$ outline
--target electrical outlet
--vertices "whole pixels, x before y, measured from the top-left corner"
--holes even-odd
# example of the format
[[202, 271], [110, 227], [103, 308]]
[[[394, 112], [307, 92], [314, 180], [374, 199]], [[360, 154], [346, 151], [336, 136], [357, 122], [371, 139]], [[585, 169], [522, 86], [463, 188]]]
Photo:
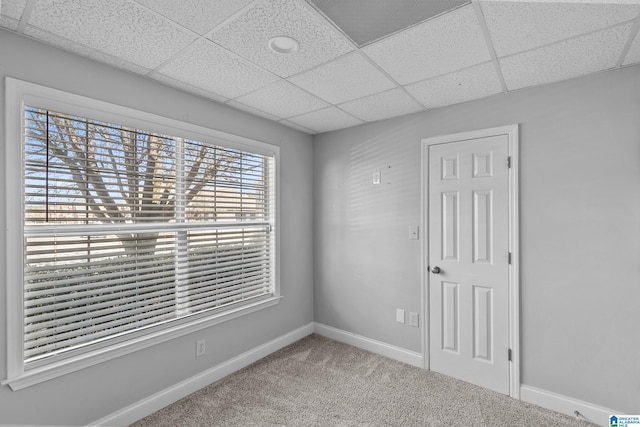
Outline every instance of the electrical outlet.
[[405, 323], [405, 310], [401, 309], [397, 309], [396, 312], [396, 321], [400, 323]]
[[409, 312], [409, 324], [410, 326], [419, 327], [419, 314], [416, 312]]
[[198, 357], [203, 356], [206, 352], [206, 340], [202, 339], [203, 340], [198, 340], [196, 343], [196, 357]]

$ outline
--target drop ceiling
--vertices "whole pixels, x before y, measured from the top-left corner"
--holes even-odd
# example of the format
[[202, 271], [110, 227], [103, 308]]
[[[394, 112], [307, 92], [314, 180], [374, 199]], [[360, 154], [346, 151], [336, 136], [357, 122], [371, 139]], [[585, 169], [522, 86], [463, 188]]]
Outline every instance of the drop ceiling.
[[[108, 0], [0, 0], [0, 27], [19, 34], [107, 64], [311, 134], [315, 134], [468, 101], [536, 85], [540, 85], [640, 63], [640, 0], [538, 0], [534, 1], [470, 0]], [[281, 35], [293, 37], [300, 45], [293, 54], [276, 53], [268, 47], [269, 39]]]

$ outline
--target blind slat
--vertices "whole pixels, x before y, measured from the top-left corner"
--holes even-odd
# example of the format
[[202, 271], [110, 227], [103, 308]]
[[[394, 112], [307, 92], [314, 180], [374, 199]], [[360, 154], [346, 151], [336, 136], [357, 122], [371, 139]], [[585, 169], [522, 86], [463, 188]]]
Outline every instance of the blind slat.
[[[66, 317], [58, 316], [57, 311], [55, 320], [39, 325], [31, 325], [30, 331], [25, 331], [25, 334], [29, 341], [34, 341], [44, 337], [51, 342], [64, 338], [66, 333], [70, 333], [73, 331], [93, 332], [95, 327], [100, 324], [103, 327], [108, 324], [125, 324], [130, 323], [128, 319], [122, 317], [122, 312], [126, 312], [129, 315], [145, 313], [149, 313], [151, 307], [158, 308], [162, 306], [167, 307], [174, 307], [173, 295], [168, 295], [161, 293], [142, 301], [132, 299], [128, 299], [121, 302], [119, 300], [117, 306], [97, 308], [93, 305], [87, 306], [88, 312], [83, 315], [73, 315]], [[47, 328], [56, 328], [56, 333], [55, 338], [48, 333]]]
[[139, 329], [143, 327], [161, 323], [175, 318], [175, 310], [172, 306], [156, 308], [157, 315], [150, 317], [146, 315], [131, 316], [127, 319], [129, 323], [120, 323], [120, 325], [102, 325], [96, 328], [92, 331], [83, 331], [91, 335], [73, 334], [69, 334], [74, 338], [69, 338], [65, 339], [60, 337], [55, 341], [48, 344], [35, 346], [31, 345], [29, 349], [25, 349], [25, 358], [29, 361], [39, 359], [57, 350], [65, 349], [69, 351], [80, 345], [84, 345], [104, 339], [113, 336]]
[[242, 281], [238, 280], [234, 280], [220, 283], [211, 281], [213, 283], [196, 283], [188, 287], [180, 288], [178, 292], [178, 299], [182, 302], [186, 302], [184, 299], [194, 301], [204, 298], [238, 290], [242, 291], [244, 289], [254, 285], [264, 286], [265, 275], [258, 275], [257, 278], [245, 277]]
[[[94, 296], [91, 300], [92, 307], [97, 307], [101, 304], [105, 306], [117, 302], [126, 302], [127, 297], [133, 296], [135, 298], [140, 299], [159, 294], [161, 290], [165, 294], [174, 294], [174, 288], [173, 283], [162, 282], [158, 283], [148, 283], [144, 286], [134, 287], [133, 286], [124, 288], [116, 294], [110, 294]], [[30, 325], [39, 324], [52, 318], [52, 312], [55, 312], [55, 317], [62, 317], [78, 313], [85, 312], [89, 310], [88, 306], [78, 299], [77, 300], [58, 302], [47, 305], [38, 305], [31, 308], [25, 309], [25, 314], [29, 316]], [[25, 331], [34, 328], [25, 326]]]
[[[71, 293], [52, 293], [45, 297], [31, 298], [28, 295], [25, 304], [25, 311], [28, 313], [37, 313], [39, 307], [45, 307], [51, 304], [60, 304], [63, 306], [72, 299], [95, 298], [100, 298], [105, 289], [109, 290], [109, 287], [101, 285], [97, 287], [94, 285], [88, 288], [88, 290]], [[112, 291], [116, 292], [120, 289], [125, 290], [138, 288], [142, 288], [163, 283], [169, 284], [174, 283], [174, 276], [166, 275], [157, 275], [154, 277], [140, 278], [140, 281], [128, 282], [127, 286], [120, 285], [117, 287], [113, 287]]]
[[208, 300], [204, 300], [193, 304], [190, 308], [193, 310], [200, 311], [207, 310], [235, 302], [242, 301], [260, 296], [264, 296], [269, 295], [272, 291], [263, 290], [259, 288], [252, 291], [249, 291], [240, 297], [236, 295], [225, 298], [220, 298]]

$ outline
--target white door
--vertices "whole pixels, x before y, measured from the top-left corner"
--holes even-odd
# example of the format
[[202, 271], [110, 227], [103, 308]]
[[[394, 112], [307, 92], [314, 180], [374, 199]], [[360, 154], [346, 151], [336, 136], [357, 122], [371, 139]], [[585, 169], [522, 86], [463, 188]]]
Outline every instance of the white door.
[[509, 336], [509, 176], [508, 171], [509, 135], [498, 135], [429, 146], [429, 263], [430, 369], [505, 394], [509, 394], [509, 360], [508, 356]]

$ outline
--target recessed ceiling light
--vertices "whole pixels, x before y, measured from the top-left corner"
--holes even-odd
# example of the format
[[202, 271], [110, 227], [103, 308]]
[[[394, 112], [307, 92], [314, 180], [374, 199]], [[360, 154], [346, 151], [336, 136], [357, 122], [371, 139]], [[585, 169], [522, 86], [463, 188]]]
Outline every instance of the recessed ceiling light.
[[299, 46], [298, 41], [290, 37], [286, 36], [277, 36], [270, 39], [268, 44], [271, 50], [277, 53], [284, 54], [289, 54], [294, 53], [298, 50]]

